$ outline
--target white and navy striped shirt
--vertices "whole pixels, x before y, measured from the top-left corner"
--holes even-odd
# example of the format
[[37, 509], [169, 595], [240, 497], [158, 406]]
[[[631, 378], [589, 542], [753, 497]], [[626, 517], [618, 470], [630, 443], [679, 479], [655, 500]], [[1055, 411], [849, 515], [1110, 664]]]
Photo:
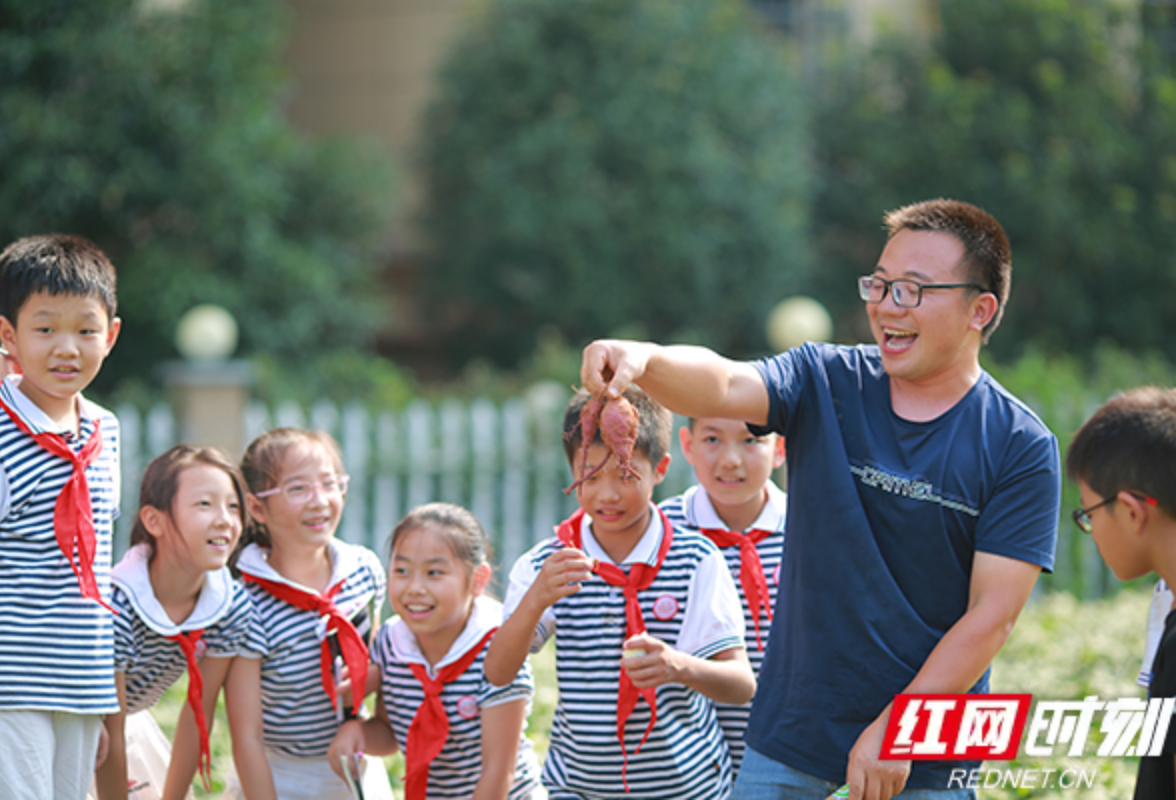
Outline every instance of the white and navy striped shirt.
[[114, 568], [112, 605], [120, 612], [114, 621], [115, 641], [115, 671], [125, 673], [126, 713], [132, 713], [153, 706], [173, 683], [187, 671], [187, 661], [179, 644], [164, 637], [194, 630], [204, 630], [197, 651], [199, 658], [232, 658], [242, 651], [252, 623], [253, 605], [243, 586], [232, 577], [227, 567], [208, 572], [193, 612], [179, 625], [172, 621], [155, 595], [148, 573], [149, 547], [142, 544], [132, 547]]
[[[776, 484], [768, 481], [768, 501], [751, 528], [774, 532], [757, 543], [756, 548], [763, 567], [769, 594], [769, 605], [774, 610], [778, 590], [785, 535], [787, 496]], [[716, 512], [706, 491], [696, 484], [681, 495], [663, 501], [661, 508], [677, 530], [697, 531], [702, 528], [728, 529]], [[739, 547], [721, 548], [738, 591], [744, 611], [747, 653], [754, 673], [758, 679], [768, 643], [771, 621], [759, 610], [760, 639], [766, 650], [761, 650], [757, 642], [755, 624], [740, 579], [742, 561]], [[736, 774], [741, 764], [745, 748], [744, 735], [750, 713], [751, 703], [736, 706], [716, 703], [716, 711], [727, 740]]]
[[[524, 665], [513, 682], [498, 688], [485, 679], [483, 668], [486, 651], [484, 647], [465, 673], [441, 689], [441, 700], [449, 721], [449, 733], [443, 750], [430, 764], [427, 797], [432, 798], [471, 798], [480, 776], [482, 759], [481, 710], [524, 699], [529, 709], [534, 687], [529, 663]], [[501, 604], [481, 595], [476, 600], [467, 624], [444, 658], [431, 668], [421, 653], [415, 637], [403, 620], [395, 617], [380, 629], [373, 651], [373, 660], [382, 668], [382, 695], [394, 735], [402, 751], [406, 748], [408, 730], [424, 698], [424, 690], [408, 665], [422, 664], [433, 678], [439, 669], [460, 659], [490, 631], [500, 625], [502, 616]], [[526, 798], [539, 786], [539, 769], [531, 741], [520, 734], [514, 781], [508, 799]]]
[[[321, 643], [326, 633], [326, 619], [313, 611], [304, 611], [274, 597], [257, 584], [245, 583], [255, 607], [254, 624], [249, 636], [247, 648], [262, 655], [261, 686], [266, 747], [293, 757], [324, 757], [339, 725], [334, 707], [323, 687], [321, 673]], [[332, 568], [331, 586], [346, 578], [344, 586], [332, 600], [344, 616], [351, 620], [362, 637], [369, 642], [377, 610], [383, 601], [386, 584], [385, 571], [377, 556], [365, 547], [332, 539], [328, 547]], [[243, 550], [237, 566], [240, 571], [268, 580], [283, 583], [313, 594], [314, 590], [287, 580], [269, 565], [266, 550], [251, 544]]]
[[[89, 714], [110, 714], [118, 710], [113, 671], [113, 638], [111, 612], [81, 594], [77, 576], [57, 543], [54, 526], [55, 503], [74, 468], [70, 462], [45, 450], [0, 410], [0, 710], [37, 710]], [[0, 386], [0, 397], [35, 433], [50, 432], [66, 433], [69, 446], [79, 452], [99, 422], [102, 447], [96, 461], [85, 469], [91, 500], [96, 538], [93, 572], [101, 596], [109, 601], [113, 519], [117, 518], [119, 482], [119, 425], [112, 413], [79, 397], [80, 435], [64, 431], [19, 390], [20, 376], [8, 376]]]
[[[542, 777], [552, 797], [678, 799], [723, 799], [732, 789], [732, 769], [727, 747], [709, 698], [678, 683], [657, 687], [657, 719], [646, 743], [635, 753], [650, 720], [649, 705], [640, 700], [626, 723], [627, 794], [622, 781], [623, 754], [617, 738], [617, 702], [623, 641], [626, 637], [625, 599], [621, 589], [594, 577], [575, 594], [561, 599], [544, 612], [532, 643], [533, 653], [554, 635], [559, 696]], [[677, 532], [655, 580], [638, 595], [648, 633], [680, 651], [705, 659], [744, 644], [744, 626], [736, 589], [724, 559], [713, 543], [698, 533]], [[513, 566], [505, 603], [507, 617], [516, 608], [548, 557], [563, 545], [554, 537], [535, 546]], [[653, 506], [651, 524], [620, 567], [638, 563], [655, 564], [662, 533], [662, 519]], [[591, 534], [590, 517], [583, 517], [582, 548], [589, 557], [613, 563]]]

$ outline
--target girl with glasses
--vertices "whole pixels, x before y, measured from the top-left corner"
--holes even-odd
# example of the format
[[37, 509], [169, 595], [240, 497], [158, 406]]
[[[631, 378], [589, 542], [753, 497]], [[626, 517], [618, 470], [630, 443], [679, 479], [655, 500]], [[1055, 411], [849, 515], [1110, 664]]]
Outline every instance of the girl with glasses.
[[[379, 627], [378, 612], [387, 583], [381, 560], [367, 548], [334, 538], [343, 511], [348, 485], [337, 443], [325, 432], [280, 427], [264, 434], [249, 445], [240, 467], [248, 488], [246, 503], [253, 521], [236, 564], [256, 607], [256, 618], [249, 645], [261, 655], [261, 688], [265, 745], [278, 796], [286, 800], [347, 800], [352, 796], [346, 782], [332, 771], [325, 756], [342, 722], [356, 718], [369, 687], [378, 685], [378, 672], [370, 666], [368, 648], [373, 631]], [[361, 779], [366, 798], [392, 798], [391, 790], [381, 760], [371, 758]], [[239, 797], [231, 777], [225, 797]]]

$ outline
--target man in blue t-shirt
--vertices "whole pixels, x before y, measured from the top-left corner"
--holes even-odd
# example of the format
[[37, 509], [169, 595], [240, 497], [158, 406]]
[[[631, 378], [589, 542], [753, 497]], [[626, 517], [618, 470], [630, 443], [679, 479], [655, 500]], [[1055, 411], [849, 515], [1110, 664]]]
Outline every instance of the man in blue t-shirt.
[[1007, 238], [996, 219], [974, 206], [951, 200], [933, 200], [894, 210], [885, 216], [890, 237], [872, 274], [858, 281], [877, 346], [843, 347], [811, 343], [757, 363], [731, 361], [703, 348], [616, 341], [594, 341], [584, 352], [581, 378], [586, 388], [617, 394], [634, 381], [659, 402], [684, 416], [742, 418], [754, 433], [777, 432], [789, 441], [789, 535], [771, 636], [746, 736], [748, 748], [733, 797], [822, 799], [846, 782], [853, 798], [953, 798], [975, 797], [974, 791], [949, 780], [954, 770], [979, 766], [973, 762], [880, 760], [879, 754], [894, 695], [986, 692], [989, 664], [1005, 641], [1041, 570], [1052, 569], [1060, 498], [1060, 469], [1056, 439], [1030, 410], [996, 383], [979, 365], [979, 351], [1001, 318], [1009, 293], [1012, 262]]

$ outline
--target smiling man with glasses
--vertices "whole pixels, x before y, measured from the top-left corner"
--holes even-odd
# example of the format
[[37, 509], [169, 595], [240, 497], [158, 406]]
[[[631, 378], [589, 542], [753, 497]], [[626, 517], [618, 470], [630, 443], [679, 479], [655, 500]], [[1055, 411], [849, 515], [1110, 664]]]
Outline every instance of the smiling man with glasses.
[[879, 752], [895, 694], [987, 692], [989, 663], [1003, 644], [1041, 571], [1053, 565], [1060, 497], [1060, 467], [1056, 439], [1036, 416], [979, 367], [979, 350], [998, 325], [1009, 295], [1011, 259], [1007, 238], [996, 219], [975, 206], [952, 200], [933, 200], [894, 210], [885, 216], [889, 237], [872, 273], [857, 280], [876, 345], [838, 346], [811, 343], [754, 363], [731, 361], [703, 348], [616, 341], [593, 342], [584, 351], [581, 378], [587, 389], [618, 393], [634, 381], [661, 404], [685, 416], [746, 420], [753, 434], [782, 433], [790, 458], [786, 550], [769, 642], [745, 739], [748, 746], [732, 798], [799, 798], [821, 800], [848, 781], [852, 797], [954, 800], [976, 796], [973, 789], [948, 787], [952, 770], [977, 768], [978, 762], [879, 760]]
[[[1079, 483], [1082, 506], [1072, 514], [1077, 525], [1092, 537], [1102, 558], [1121, 580], [1131, 580], [1155, 571], [1169, 586], [1176, 578], [1176, 391], [1147, 387], [1126, 392], [1105, 404], [1077, 431], [1067, 456], [1067, 473]], [[1141, 757], [1135, 798], [1176, 798], [1176, 726], [1169, 726], [1161, 756]], [[1151, 670], [1149, 698], [1176, 697], [1176, 613], [1168, 613]]]

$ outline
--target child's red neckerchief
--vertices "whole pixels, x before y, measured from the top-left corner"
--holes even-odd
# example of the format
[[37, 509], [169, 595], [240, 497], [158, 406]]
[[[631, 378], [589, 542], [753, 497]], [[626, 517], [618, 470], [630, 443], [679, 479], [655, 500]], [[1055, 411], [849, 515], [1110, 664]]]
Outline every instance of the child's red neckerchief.
[[[651, 565], [643, 563], [632, 564], [627, 575], [619, 566], [596, 561], [592, 570], [610, 585], [622, 587], [626, 600], [626, 640], [646, 630], [637, 593], [651, 586], [672, 544], [673, 528], [665, 514], [658, 509], [663, 529], [655, 563]], [[652, 730], [657, 718], [656, 689], [652, 687], [639, 689], [634, 687], [627, 671], [622, 668], [620, 672], [617, 707], [617, 736], [621, 746], [623, 757], [622, 779], [627, 793], [627, 768], [628, 754], [625, 748], [625, 725], [639, 698], [643, 696], [650, 708], [650, 720], [643, 736], [634, 753], [639, 752]], [[557, 538], [566, 546], [582, 549], [582, 525], [585, 511], [580, 509], [556, 528]]]
[[302, 610], [312, 611], [321, 616], [327, 617], [327, 635], [322, 639], [321, 670], [322, 684], [334, 707], [338, 707], [333, 668], [333, 658], [329, 641], [329, 634], [334, 631], [345, 664], [349, 674], [353, 707], [357, 710], [362, 703], [366, 690], [369, 655], [367, 646], [353, 624], [336, 606], [333, 599], [344, 586], [346, 579], [342, 579], [322, 594], [306, 591], [286, 583], [270, 580], [242, 571], [242, 579], [246, 582], [257, 584], [274, 597]]
[[491, 639], [497, 628], [488, 632], [458, 660], [439, 669], [435, 678], [431, 678], [423, 665], [416, 663], [409, 664], [410, 669], [424, 689], [425, 696], [408, 729], [405, 752], [406, 765], [405, 784], [405, 800], [425, 800], [427, 792], [429, 765], [443, 750], [450, 729], [449, 720], [439, 697], [444, 685], [452, 682], [466, 672]]
[[740, 582], [753, 619], [758, 647], [762, 652], [763, 646], [760, 634], [760, 616], [762, 611], [770, 622], [773, 614], [769, 598], [769, 592], [766, 579], [756, 545], [761, 541], [772, 534], [771, 530], [753, 529], [745, 533], [731, 531], [723, 529], [701, 528], [700, 532], [721, 548], [738, 546], [740, 550]]
[[81, 594], [117, 614], [101, 596], [93, 571], [96, 549], [96, 538], [90, 492], [84, 470], [96, 461], [103, 445], [98, 420], [93, 420], [94, 430], [79, 452], [75, 453], [61, 434], [48, 432], [35, 434], [18, 414], [0, 399], [0, 404], [18, 429], [30, 437], [46, 451], [71, 463], [73, 467], [72, 474], [62, 488], [55, 505], [53, 525], [58, 545], [77, 577]]

